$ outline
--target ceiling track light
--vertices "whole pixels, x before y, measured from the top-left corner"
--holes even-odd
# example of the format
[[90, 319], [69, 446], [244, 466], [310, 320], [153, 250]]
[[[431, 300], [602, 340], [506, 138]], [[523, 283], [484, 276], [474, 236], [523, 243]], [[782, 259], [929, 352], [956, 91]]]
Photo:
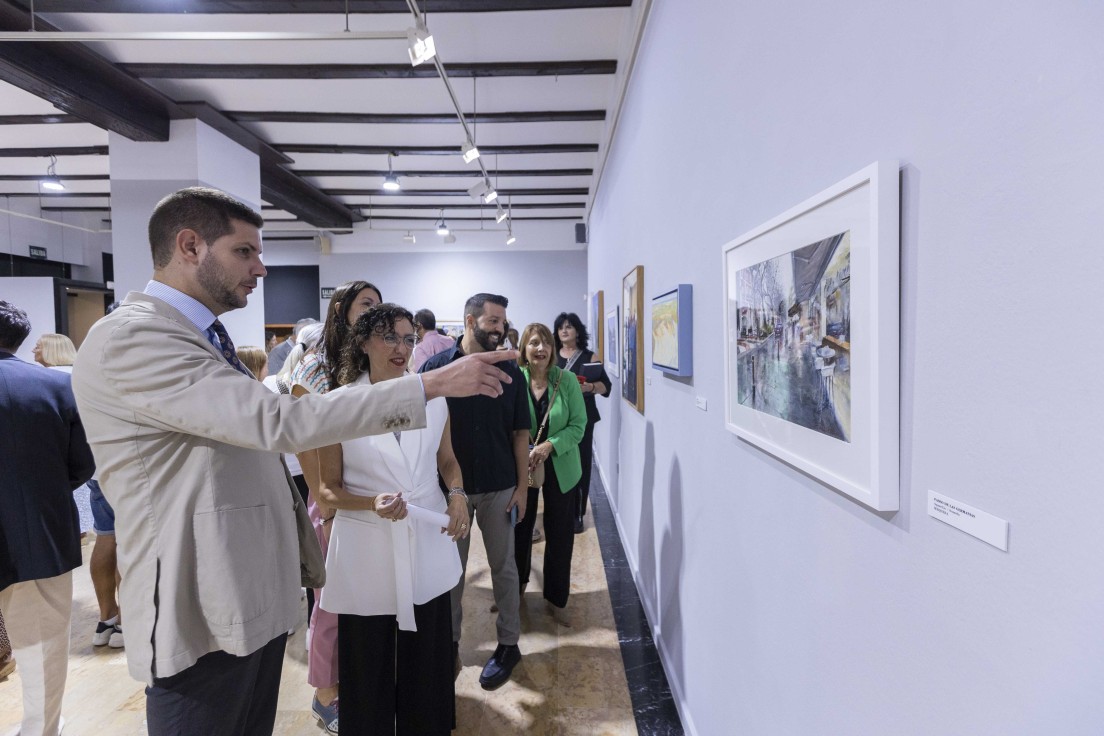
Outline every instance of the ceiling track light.
[[383, 189], [390, 191], [397, 191], [401, 189], [401, 186], [396, 175], [393, 173], [392, 166], [392, 153], [388, 153], [388, 173], [383, 182]]
[[47, 174], [40, 182], [42, 188], [51, 191], [64, 191], [66, 188], [56, 173], [56, 156], [51, 155], [49, 164], [47, 170]]
[[416, 237], [411, 231], [407, 231], [407, 233], [403, 237], [403, 241], [410, 244], [416, 244]]
[[444, 237], [443, 242], [446, 244], [451, 244], [455, 243], [457, 239], [455, 235], [450, 233]]
[[508, 216], [508, 215], [505, 209], [503, 209], [501, 205], [498, 204], [495, 218], [497, 223], [503, 222]]
[[449, 229], [444, 219], [443, 214], [443, 210], [441, 210], [441, 214], [437, 222], [436, 231], [438, 235], [444, 236], [448, 236], [450, 233]]
[[433, 38], [429, 33], [423, 20], [419, 19], [416, 25], [407, 29], [408, 53], [412, 66], [417, 66], [432, 59], [436, 54], [435, 46]]
[[462, 156], [465, 163], [470, 163], [480, 157], [480, 153], [478, 149], [470, 139], [465, 141], [462, 147]]
[[498, 194], [490, 184], [487, 178], [468, 189], [469, 195], [474, 199], [480, 199], [485, 203], [491, 203], [497, 199]]

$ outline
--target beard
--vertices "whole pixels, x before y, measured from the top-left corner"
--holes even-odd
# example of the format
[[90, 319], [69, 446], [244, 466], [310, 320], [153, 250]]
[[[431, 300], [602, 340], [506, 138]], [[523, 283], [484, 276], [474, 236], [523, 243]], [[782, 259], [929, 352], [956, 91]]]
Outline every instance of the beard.
[[502, 338], [503, 333], [499, 331], [485, 331], [474, 325], [471, 331], [476, 342], [486, 351], [495, 351]]
[[248, 299], [235, 292], [238, 284], [221, 266], [212, 255], [208, 254], [199, 265], [197, 271], [197, 279], [199, 284], [216, 304], [225, 307], [227, 311], [245, 307]]

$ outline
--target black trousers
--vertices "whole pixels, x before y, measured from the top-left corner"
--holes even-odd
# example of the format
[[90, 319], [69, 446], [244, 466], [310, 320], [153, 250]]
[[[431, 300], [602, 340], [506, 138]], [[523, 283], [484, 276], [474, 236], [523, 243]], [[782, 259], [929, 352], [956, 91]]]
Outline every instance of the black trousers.
[[240, 657], [221, 651], [209, 653], [198, 659], [194, 665], [173, 676], [155, 679], [153, 685], [145, 689], [148, 736], [271, 736], [274, 726], [282, 667], [287, 635], [282, 634], [260, 649], [248, 655]]
[[414, 605], [416, 632], [399, 630], [394, 615], [365, 616], [340, 614], [338, 620], [340, 727], [344, 735], [448, 736], [456, 724], [450, 593], [446, 592], [423, 605]]
[[[545, 462], [546, 476], [543, 488], [545, 548], [543, 575], [544, 598], [560, 608], [567, 606], [570, 589], [570, 576], [575, 534], [573, 528], [577, 505], [577, 487], [564, 494], [561, 490], [550, 460]], [[535, 524], [538, 501], [538, 489], [529, 487], [526, 513], [524, 517], [515, 527], [515, 554], [520, 586], [524, 588], [530, 577], [532, 551], [532, 532]]]
[[582, 467], [582, 476], [578, 487], [576, 516], [580, 519], [584, 517], [587, 509], [589, 494], [593, 456], [593, 436], [595, 424], [588, 420], [583, 437], [579, 445]]

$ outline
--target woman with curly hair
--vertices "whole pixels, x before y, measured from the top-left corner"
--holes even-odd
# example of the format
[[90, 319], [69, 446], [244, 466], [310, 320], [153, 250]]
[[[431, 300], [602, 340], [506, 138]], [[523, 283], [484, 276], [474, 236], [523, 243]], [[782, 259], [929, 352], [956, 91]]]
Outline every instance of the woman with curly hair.
[[[455, 725], [455, 705], [450, 593], [463, 573], [455, 541], [468, 535], [469, 521], [460, 468], [453, 452], [447, 402], [436, 398], [426, 404], [427, 424], [424, 428], [362, 438], [319, 449], [320, 499], [337, 512], [323, 520], [331, 527], [327, 567], [327, 582], [318, 606], [339, 616], [339, 683], [342, 727], [346, 733], [447, 736]], [[374, 384], [404, 376], [416, 339], [411, 312], [394, 304], [378, 304], [362, 315], [349, 332], [340, 359], [332, 366], [339, 385]], [[447, 527], [408, 515], [409, 505], [447, 515]], [[438, 484], [438, 473], [450, 489], [445, 496]]]

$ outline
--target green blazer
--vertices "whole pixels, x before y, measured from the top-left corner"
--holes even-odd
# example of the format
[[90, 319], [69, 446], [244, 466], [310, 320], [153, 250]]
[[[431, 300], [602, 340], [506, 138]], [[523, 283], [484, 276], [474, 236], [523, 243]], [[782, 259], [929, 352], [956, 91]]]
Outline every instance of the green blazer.
[[[586, 410], [583, 395], [575, 375], [552, 365], [549, 370], [549, 393], [553, 390], [561, 373], [564, 373], [554, 400], [549, 409], [549, 422], [541, 441], [551, 441], [553, 448], [551, 459], [562, 492], [566, 493], [574, 488], [582, 477], [581, 459], [579, 448], [586, 426]], [[528, 367], [521, 367], [525, 375], [530, 417], [530, 440], [534, 439], [540, 425], [529, 389], [530, 376]]]

